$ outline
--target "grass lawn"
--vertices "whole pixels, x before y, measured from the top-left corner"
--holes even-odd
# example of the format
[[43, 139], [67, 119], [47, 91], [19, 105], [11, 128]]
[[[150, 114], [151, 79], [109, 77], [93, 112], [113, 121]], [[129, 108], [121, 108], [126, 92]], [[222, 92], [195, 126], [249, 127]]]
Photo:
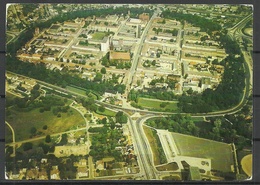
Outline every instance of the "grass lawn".
[[93, 39], [96, 40], [103, 40], [103, 39], [106, 35], [106, 33], [102, 32], [95, 32], [92, 36]]
[[[17, 141], [21, 141], [30, 138], [31, 134], [30, 132], [32, 127], [35, 127], [37, 130], [37, 136], [41, 136], [49, 134], [57, 133], [70, 130], [71, 128], [75, 128], [77, 126], [81, 127], [86, 125], [85, 124], [84, 120], [82, 117], [76, 110], [70, 108], [67, 113], [61, 113], [61, 117], [58, 117], [54, 115], [51, 111], [46, 111], [42, 113], [40, 113], [38, 108], [28, 112], [24, 112], [20, 111], [12, 110], [12, 116], [10, 117], [6, 117], [6, 119], [13, 128], [15, 132], [16, 140]], [[47, 125], [48, 128], [45, 130], [43, 128], [44, 125]], [[8, 135], [7, 138], [9, 137]]]
[[193, 122], [203, 122], [205, 120], [201, 117], [193, 117], [191, 118]]
[[106, 110], [103, 112], [101, 112], [97, 109], [96, 113], [101, 115], [113, 117], [115, 116], [117, 112], [112, 111], [108, 109], [104, 109]]
[[[176, 111], [178, 110], [178, 106], [177, 105], [178, 101], [164, 101], [155, 99], [143, 98], [138, 98], [138, 105], [144, 107], [144, 108], [153, 109], [163, 110], [163, 111], [168, 109], [169, 110]], [[159, 105], [162, 103], [164, 102], [168, 104], [163, 108]]]
[[143, 127], [145, 134], [146, 135], [151, 147], [153, 153], [153, 157], [154, 163], [155, 165], [159, 165], [161, 164], [160, 159], [159, 147], [157, 143], [157, 140], [159, 140], [159, 138], [156, 133], [154, 134], [152, 130], [148, 127], [147, 126], [143, 126]]
[[97, 100], [99, 96], [100, 95], [98, 95], [93, 92], [89, 92], [89, 90], [87, 93], [87, 90], [83, 88], [78, 87], [78, 89], [75, 85], [75, 87], [71, 86], [67, 86], [66, 89], [73, 92], [83, 95], [87, 96], [85, 95], [91, 96], [95, 99], [93, 100]]
[[86, 90], [80, 89], [75, 87], [69, 86], [67, 86], [66, 89], [68, 89], [68, 90], [82, 95], [86, 95]]
[[172, 133], [172, 135], [175, 141], [177, 147], [179, 151], [182, 156], [189, 156], [201, 158], [207, 158], [211, 159], [212, 163], [212, 168], [216, 170], [219, 170], [225, 172], [230, 172], [231, 170], [231, 165], [233, 165], [233, 155], [231, 146], [229, 144], [218, 142], [211, 140], [205, 139], [187, 135], [176, 133]]

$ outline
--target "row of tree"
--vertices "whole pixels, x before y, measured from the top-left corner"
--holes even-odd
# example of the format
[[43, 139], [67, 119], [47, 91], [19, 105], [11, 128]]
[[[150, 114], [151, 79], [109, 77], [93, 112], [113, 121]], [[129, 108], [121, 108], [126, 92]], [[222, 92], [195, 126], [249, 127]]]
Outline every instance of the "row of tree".
[[73, 85], [82, 88], [96, 92], [98, 94], [104, 94], [104, 92], [110, 92], [114, 93], [118, 92], [120, 93], [124, 93], [125, 89], [125, 85], [121, 84], [113, 80], [103, 80], [102, 78], [102, 74], [98, 73], [94, 80], [95, 81], [92, 81], [88, 79], [83, 79], [77, 74], [64, 70], [61, 71], [57, 70], [50, 70], [46, 69], [45, 63], [41, 63], [35, 64], [27, 62], [23, 62], [13, 57], [8, 56], [10, 57], [7, 57], [7, 62], [6, 69], [13, 72], [34, 78], [38, 80], [44, 81], [51, 84], [63, 87], [64, 88], [69, 85]]

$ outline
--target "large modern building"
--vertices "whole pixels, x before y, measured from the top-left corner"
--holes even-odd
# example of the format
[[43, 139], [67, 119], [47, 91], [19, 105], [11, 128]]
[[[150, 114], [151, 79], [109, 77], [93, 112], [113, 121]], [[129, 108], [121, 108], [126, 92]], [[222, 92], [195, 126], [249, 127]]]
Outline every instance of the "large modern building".
[[101, 43], [101, 51], [104, 52], [108, 52], [109, 50], [109, 42], [110, 44], [109, 39], [110, 41], [109, 37], [104, 37], [104, 38]]

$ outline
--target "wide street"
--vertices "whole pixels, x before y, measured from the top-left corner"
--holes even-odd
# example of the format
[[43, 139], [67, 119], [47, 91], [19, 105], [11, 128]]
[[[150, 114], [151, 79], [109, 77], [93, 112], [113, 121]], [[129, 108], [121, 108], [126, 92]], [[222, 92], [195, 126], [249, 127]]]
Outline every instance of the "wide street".
[[131, 89], [131, 84], [133, 79], [134, 73], [135, 75], [136, 70], [139, 60], [140, 56], [143, 46], [145, 40], [148, 32], [150, 28], [153, 21], [157, 14], [157, 12], [155, 12], [147, 24], [142, 34], [140, 39], [137, 42], [137, 43], [134, 54], [132, 61], [132, 65], [129, 71], [126, 86], [126, 94], [128, 94]]

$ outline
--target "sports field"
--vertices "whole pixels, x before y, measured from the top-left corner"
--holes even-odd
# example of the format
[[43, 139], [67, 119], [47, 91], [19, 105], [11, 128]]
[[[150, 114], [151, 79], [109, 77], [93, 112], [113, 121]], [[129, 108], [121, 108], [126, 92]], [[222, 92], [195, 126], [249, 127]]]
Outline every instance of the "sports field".
[[212, 169], [217, 170], [219, 170], [225, 172], [231, 172], [231, 167], [234, 163], [233, 155], [231, 146], [228, 144], [206, 139], [196, 137], [177, 133], [172, 133], [173, 138], [180, 153], [180, 155], [185, 156], [195, 157], [202, 158], [206, 158], [211, 159]]
[[250, 177], [252, 176], [252, 154], [250, 154], [242, 158], [241, 163], [242, 168], [245, 173]]
[[[138, 98], [138, 105], [144, 107], [144, 108], [153, 109], [157, 109], [166, 110], [168, 109], [174, 111], [178, 110], [178, 109], [177, 105], [178, 101], [164, 101], [156, 99], [142, 98]], [[159, 106], [163, 103], [164, 103], [167, 105], [164, 107]]]

